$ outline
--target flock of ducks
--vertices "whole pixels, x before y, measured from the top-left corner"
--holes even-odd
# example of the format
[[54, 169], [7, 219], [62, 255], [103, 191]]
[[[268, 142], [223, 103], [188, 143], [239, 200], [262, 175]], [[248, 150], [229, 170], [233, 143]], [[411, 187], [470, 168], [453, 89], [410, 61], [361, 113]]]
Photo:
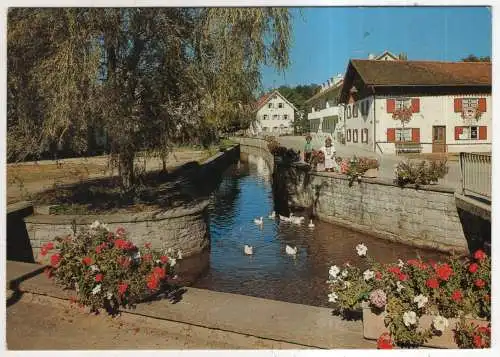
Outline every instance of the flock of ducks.
[[[293, 215], [291, 212], [289, 217], [278, 215], [280, 220], [281, 221], [290, 223], [300, 225], [305, 221], [305, 217], [298, 217]], [[285, 253], [295, 257], [298, 251], [298, 247], [292, 247], [286, 244]], [[245, 244], [244, 249], [244, 253], [247, 255], [253, 255], [253, 247]], [[263, 217], [253, 219], [255, 224], [262, 227], [264, 223]], [[269, 219], [274, 220], [277, 218], [276, 213], [273, 211], [268, 217]], [[315, 226], [311, 218], [308, 227], [313, 229]]]

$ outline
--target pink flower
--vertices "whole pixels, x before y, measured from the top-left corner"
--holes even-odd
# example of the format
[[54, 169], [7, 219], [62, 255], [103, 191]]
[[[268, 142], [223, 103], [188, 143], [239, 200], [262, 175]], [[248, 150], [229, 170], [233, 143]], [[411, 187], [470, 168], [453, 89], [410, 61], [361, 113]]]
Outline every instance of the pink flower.
[[57, 266], [60, 262], [61, 261], [61, 257], [60, 254], [56, 253], [51, 256], [51, 264], [53, 267], [57, 267]]
[[103, 279], [103, 274], [100, 273], [95, 276], [95, 281], [97, 282], [101, 282]]
[[380, 289], [374, 290], [376, 291], [371, 292], [369, 297], [370, 299], [371, 304], [381, 309], [384, 308], [387, 303], [387, 297], [384, 291]]
[[473, 263], [469, 265], [469, 272], [473, 273], [477, 272], [478, 268], [478, 264], [474, 263]]
[[486, 258], [486, 255], [484, 251], [480, 249], [478, 250], [474, 253], [474, 258], [477, 260], [481, 261]]
[[92, 258], [87, 256], [82, 259], [82, 263], [87, 266], [91, 265], [92, 263]]

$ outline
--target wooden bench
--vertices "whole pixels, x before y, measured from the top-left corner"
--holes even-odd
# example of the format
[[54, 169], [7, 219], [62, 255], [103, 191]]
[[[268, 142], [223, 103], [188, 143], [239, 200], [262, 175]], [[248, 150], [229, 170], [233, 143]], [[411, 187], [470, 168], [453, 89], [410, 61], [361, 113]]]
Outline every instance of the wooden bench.
[[397, 143], [395, 144], [396, 152], [397, 155], [401, 154], [410, 153], [421, 153], [422, 149], [422, 147], [420, 143], [406, 142], [404, 143]]

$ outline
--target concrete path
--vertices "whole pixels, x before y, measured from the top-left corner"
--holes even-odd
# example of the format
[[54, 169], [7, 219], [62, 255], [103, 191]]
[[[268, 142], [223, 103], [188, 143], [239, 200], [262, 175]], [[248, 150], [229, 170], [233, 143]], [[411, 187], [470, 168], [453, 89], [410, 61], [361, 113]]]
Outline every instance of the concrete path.
[[[376, 158], [380, 161], [379, 173], [379, 177], [384, 178], [394, 179], [394, 171], [395, 167], [399, 162], [404, 160], [404, 157], [387, 154], [382, 155], [365, 149], [334, 143], [337, 152], [337, 156], [343, 157], [362, 156]], [[449, 172], [444, 178], [439, 181], [439, 184], [454, 189], [461, 187], [460, 176], [460, 167], [458, 162], [448, 161]], [[286, 147], [303, 151], [305, 140], [303, 136], [283, 136], [279, 138], [280, 144]], [[313, 140], [313, 148], [318, 149], [324, 145], [324, 141], [316, 137]]]
[[[284, 348], [310, 347], [315, 348], [375, 348], [375, 342], [363, 339], [362, 321], [345, 321], [331, 314], [330, 309], [263, 299], [240, 295], [215, 292], [201, 289], [187, 288], [180, 301], [173, 304], [167, 300], [161, 300], [139, 304], [135, 310], [126, 310], [121, 314], [131, 317], [142, 317], [219, 331], [262, 339], [297, 346]], [[13, 291], [12, 296], [8, 301], [7, 314], [11, 310], [11, 321], [17, 321], [18, 327], [22, 318], [16, 320], [14, 314], [21, 314], [20, 309], [12, 310], [21, 300], [24, 292], [67, 300], [74, 292], [61, 290], [42, 274], [40, 265], [7, 261], [7, 282], [11, 282], [7, 288]], [[24, 314], [25, 324], [33, 324], [42, 329], [48, 329], [40, 324], [35, 315], [31, 319], [29, 314]], [[25, 346], [32, 345], [34, 350], [36, 341], [25, 337]], [[52, 326], [51, 334], [62, 333], [56, 326]], [[210, 339], [206, 340], [206, 348], [210, 348]], [[16, 336], [25, 336], [30, 335], [19, 332]], [[7, 319], [7, 330], [12, 328]], [[247, 348], [253, 348], [250, 344]]]

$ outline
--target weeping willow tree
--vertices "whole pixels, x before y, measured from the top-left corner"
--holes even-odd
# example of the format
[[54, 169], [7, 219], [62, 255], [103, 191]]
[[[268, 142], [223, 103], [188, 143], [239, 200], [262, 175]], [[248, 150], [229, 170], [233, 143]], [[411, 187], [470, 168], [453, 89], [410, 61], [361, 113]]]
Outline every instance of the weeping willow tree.
[[9, 9], [8, 18], [8, 154], [10, 160], [20, 160], [62, 146], [81, 153], [85, 152], [94, 128], [104, 127], [109, 140], [111, 156], [115, 158], [124, 191], [132, 192], [136, 181], [134, 160], [139, 150], [165, 159], [176, 140], [185, 136], [209, 138], [233, 126], [250, 120], [250, 108], [255, 90], [260, 86], [260, 68], [264, 63], [282, 70], [288, 65], [291, 18], [287, 9], [263, 8], [240, 9], [208, 8], [107, 8]]

